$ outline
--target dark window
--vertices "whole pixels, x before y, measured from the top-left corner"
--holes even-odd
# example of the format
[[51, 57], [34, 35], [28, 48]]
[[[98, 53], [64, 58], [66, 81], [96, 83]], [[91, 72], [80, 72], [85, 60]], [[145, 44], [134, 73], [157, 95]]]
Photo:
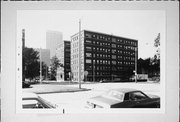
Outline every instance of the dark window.
[[135, 101], [147, 99], [147, 96], [141, 92], [133, 92], [129, 94], [129, 99]]

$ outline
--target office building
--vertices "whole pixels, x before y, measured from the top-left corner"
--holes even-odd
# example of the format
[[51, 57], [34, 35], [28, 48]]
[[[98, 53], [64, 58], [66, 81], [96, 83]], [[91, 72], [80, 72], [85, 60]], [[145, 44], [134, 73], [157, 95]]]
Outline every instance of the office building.
[[50, 49], [50, 57], [51, 59], [54, 55], [55, 56], [57, 45], [62, 42], [62, 37], [63, 39], [62, 33], [57, 31], [47, 31], [46, 34], [46, 49]]
[[[135, 71], [135, 65], [138, 58], [138, 47], [138, 41], [136, 40], [122, 37], [103, 33], [96, 32], [84, 30], [82, 32], [81, 30], [80, 41], [80, 47], [81, 68], [80, 66], [81, 72], [81, 80], [93, 81], [110, 80], [110, 81], [117, 80], [122, 80], [129, 79], [133, 74], [134, 69]], [[72, 36], [71, 37], [71, 70], [73, 74], [73, 80], [78, 81], [79, 65], [79, 51], [78, 53], [79, 47], [79, 33], [76, 34]], [[83, 76], [85, 71], [87, 71], [88, 72], [87, 76]]]
[[62, 41], [64, 42], [60, 43], [56, 49], [56, 57], [59, 59], [60, 63], [62, 66], [58, 67], [57, 72], [57, 77], [56, 75], [57, 81], [61, 81], [70, 80], [70, 71], [71, 73], [70, 64], [70, 50], [71, 48], [70, 41]]
[[51, 66], [50, 65], [50, 50], [49, 49], [45, 49], [35, 48], [37, 49], [33, 49], [38, 52], [39, 52], [39, 58], [41, 53], [41, 61], [45, 64], [46, 64], [47, 67]]

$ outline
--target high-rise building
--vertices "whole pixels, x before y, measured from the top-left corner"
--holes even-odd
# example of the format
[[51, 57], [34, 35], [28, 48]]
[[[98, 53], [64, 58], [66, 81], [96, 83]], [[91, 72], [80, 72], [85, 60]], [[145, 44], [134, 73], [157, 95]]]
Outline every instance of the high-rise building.
[[39, 52], [39, 57], [41, 54], [41, 61], [45, 63], [43, 64], [46, 64], [48, 68], [50, 65], [50, 50], [49, 49], [45, 49], [35, 48], [37, 49], [33, 49], [38, 52]]
[[56, 77], [58, 81], [70, 80], [69, 77], [70, 79], [70, 75], [69, 73], [71, 72], [70, 65], [70, 50], [71, 48], [70, 41], [62, 41], [64, 42], [60, 43], [56, 49], [56, 57], [59, 59], [60, 63], [62, 66], [60, 66], [57, 70], [57, 77]]
[[[80, 43], [81, 50], [80, 48], [81, 67], [80, 65], [81, 73], [81, 80], [93, 81], [110, 80], [110, 81], [117, 80], [122, 80], [129, 79], [133, 74], [133, 70], [134, 72], [136, 64], [138, 57], [138, 53], [137, 49], [138, 45], [138, 41], [136, 40], [108, 34], [90, 31], [84, 30], [82, 32], [81, 30]], [[79, 32], [71, 37], [71, 70], [73, 74], [73, 79], [78, 82], [79, 64], [79, 51], [78, 53], [79, 47]], [[84, 73], [85, 71], [89, 73], [87, 75], [85, 78]]]
[[62, 37], [63, 39], [62, 33], [57, 31], [47, 31], [46, 34], [46, 49], [50, 49], [50, 57], [51, 59], [54, 55], [55, 56], [57, 45], [62, 42]]

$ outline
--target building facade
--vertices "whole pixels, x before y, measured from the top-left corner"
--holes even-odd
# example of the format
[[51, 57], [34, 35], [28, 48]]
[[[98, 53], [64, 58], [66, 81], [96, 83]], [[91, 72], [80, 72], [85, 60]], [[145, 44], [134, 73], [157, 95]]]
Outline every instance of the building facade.
[[[79, 64], [78, 60], [79, 58], [78, 52], [79, 48], [79, 34], [80, 36], [80, 47], [81, 68], [80, 66], [81, 72], [81, 79], [89, 81], [93, 81], [110, 80], [110, 81], [117, 80], [122, 80], [129, 79], [133, 74], [134, 69], [135, 71], [135, 63], [137, 62], [138, 56], [138, 41], [136, 40], [112, 35], [103, 33], [96, 32], [85, 30], [81, 31], [81, 35], [78, 33], [72, 36], [71, 39], [71, 68], [73, 75], [73, 79], [78, 82]], [[85, 71], [88, 71], [87, 76], [83, 76]]]
[[39, 52], [39, 57], [41, 54], [41, 60], [48, 68], [50, 65], [50, 50], [49, 49], [45, 49], [35, 48], [34, 50], [38, 52]]
[[63, 37], [61, 32], [55, 31], [47, 31], [46, 34], [46, 49], [50, 49], [50, 57], [51, 59], [54, 55], [55, 56], [57, 45], [63, 41]]
[[60, 43], [56, 49], [56, 57], [58, 58], [60, 62], [63, 66], [64, 67], [59, 67], [57, 70], [57, 79], [58, 81], [71, 80], [69, 79], [70, 77], [69, 75], [71, 71], [70, 62], [71, 61], [70, 58], [71, 53], [70, 55], [71, 48], [70, 41], [62, 41], [64, 42]]

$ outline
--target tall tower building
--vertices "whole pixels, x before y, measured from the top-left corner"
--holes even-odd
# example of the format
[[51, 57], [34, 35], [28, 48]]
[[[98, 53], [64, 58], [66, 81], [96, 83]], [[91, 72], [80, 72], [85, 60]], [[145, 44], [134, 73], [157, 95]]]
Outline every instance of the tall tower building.
[[[78, 81], [79, 81], [78, 76], [79, 71], [78, 69], [80, 63], [81, 75], [81, 79], [84, 80], [82, 79], [89, 81], [97, 81], [106, 80], [110, 81], [121, 80], [126, 80], [130, 78], [134, 73], [132, 72], [136, 70], [136, 64], [138, 57], [137, 55], [138, 53], [137, 49], [138, 45], [138, 40], [117, 36], [112, 35], [98, 32], [83, 30], [81, 33], [80, 46], [81, 44], [80, 51], [80, 57], [81, 61], [79, 64], [79, 33], [76, 34], [71, 37], [71, 70], [73, 74], [73, 80]], [[85, 74], [88, 76], [85, 76], [84, 72], [89, 72]]]
[[45, 49], [35, 48], [34, 50], [38, 52], [39, 52], [39, 58], [41, 53], [41, 58], [42, 62], [44, 62], [49, 68], [50, 64], [50, 50], [49, 49]]
[[56, 51], [56, 49], [59, 43], [61, 43], [63, 37], [61, 32], [55, 31], [47, 31], [46, 34], [46, 49], [50, 49], [50, 57], [51, 59], [54, 55], [55, 57]]

